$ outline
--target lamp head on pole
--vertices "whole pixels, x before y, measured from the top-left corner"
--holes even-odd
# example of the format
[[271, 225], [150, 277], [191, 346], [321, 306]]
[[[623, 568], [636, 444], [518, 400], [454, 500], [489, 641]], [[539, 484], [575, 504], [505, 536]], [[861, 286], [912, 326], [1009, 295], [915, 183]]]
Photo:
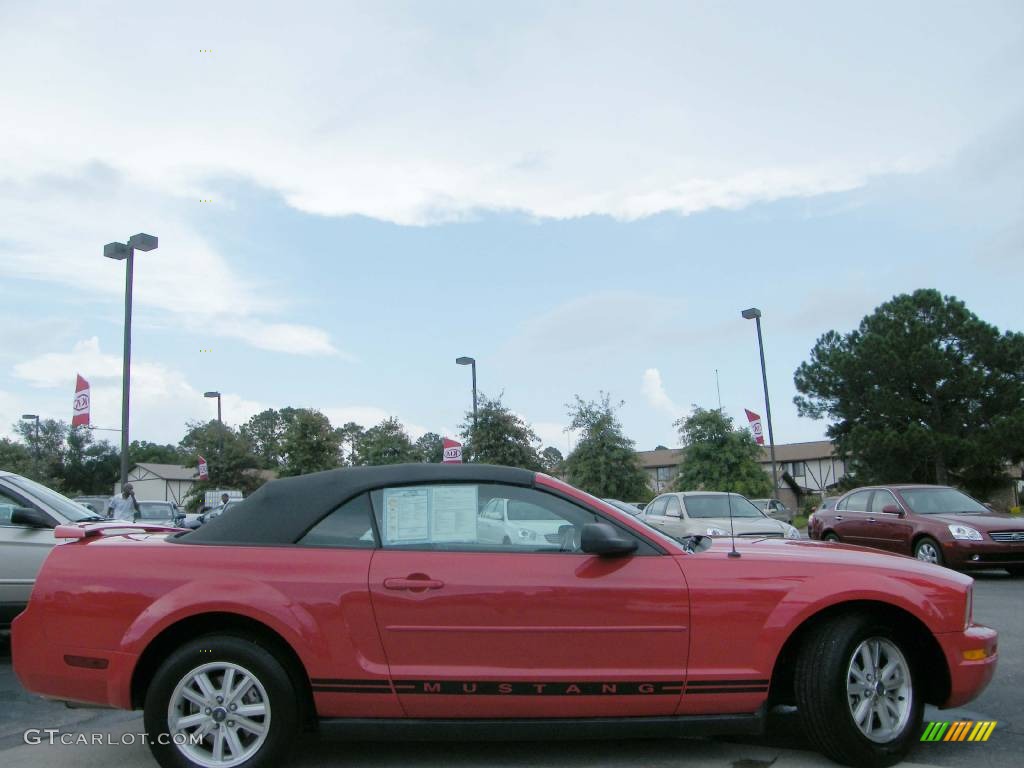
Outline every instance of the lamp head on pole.
[[456, 359], [456, 363], [460, 365], [471, 365], [475, 363], [475, 359], [471, 357], [465, 356], [461, 356]]
[[123, 260], [127, 258], [129, 254], [129, 248], [127, 244], [116, 242], [105, 244], [103, 255], [108, 258], [116, 260]]
[[128, 241], [128, 246], [140, 251], [150, 251], [158, 248], [158, 237], [143, 233], [139, 233], [130, 237]]
[[762, 317], [761, 311], [757, 308], [747, 308], [749, 309], [742, 310], [741, 314], [744, 319], [756, 319]]
[[219, 398], [222, 394], [218, 391], [208, 391], [204, 393], [204, 398]]
[[25, 420], [38, 420], [39, 416], [35, 414], [23, 414], [21, 418]]

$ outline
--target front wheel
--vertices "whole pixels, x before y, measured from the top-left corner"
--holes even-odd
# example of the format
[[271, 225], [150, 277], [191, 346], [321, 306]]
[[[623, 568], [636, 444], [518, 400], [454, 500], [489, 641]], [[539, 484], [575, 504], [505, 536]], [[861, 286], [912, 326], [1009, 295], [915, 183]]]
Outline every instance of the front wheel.
[[929, 537], [923, 537], [915, 544], [914, 551], [915, 558], [922, 561], [939, 565], [943, 565], [943, 558], [941, 548], [937, 541]]
[[809, 740], [821, 752], [833, 760], [847, 765], [883, 768], [901, 760], [914, 742], [922, 721], [923, 707], [908, 644], [887, 625], [864, 615], [850, 615], [819, 625], [807, 638], [797, 662], [795, 680], [797, 706]]
[[825, 534], [823, 538], [824, 541], [836, 542], [840, 542], [839, 538], [834, 532], [830, 532]]
[[156, 672], [145, 698], [144, 720], [152, 753], [163, 768], [220, 768], [277, 766], [283, 762], [298, 728], [298, 708], [295, 690], [288, 673], [267, 649], [246, 638], [227, 635], [209, 635], [190, 642], [171, 654]]

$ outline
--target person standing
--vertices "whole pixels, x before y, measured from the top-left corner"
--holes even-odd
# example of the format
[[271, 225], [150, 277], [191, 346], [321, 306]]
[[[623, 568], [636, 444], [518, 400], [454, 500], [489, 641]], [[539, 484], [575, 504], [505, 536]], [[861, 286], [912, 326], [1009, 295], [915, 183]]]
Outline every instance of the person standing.
[[134, 490], [131, 483], [126, 483], [123, 488], [120, 496], [113, 497], [108, 504], [107, 513], [107, 518], [129, 521], [133, 522], [137, 520], [140, 513], [140, 508], [134, 494]]

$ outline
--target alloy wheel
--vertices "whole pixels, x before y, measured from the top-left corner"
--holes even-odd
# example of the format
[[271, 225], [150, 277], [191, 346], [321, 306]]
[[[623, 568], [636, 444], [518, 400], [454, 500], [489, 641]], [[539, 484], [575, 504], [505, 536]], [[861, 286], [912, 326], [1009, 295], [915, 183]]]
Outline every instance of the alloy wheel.
[[916, 551], [916, 558], [922, 561], [932, 563], [939, 563], [939, 554], [937, 548], [932, 543], [925, 541], [920, 544]]
[[913, 692], [910, 667], [899, 648], [890, 640], [879, 637], [872, 637], [861, 642], [854, 651], [850, 660], [847, 677], [847, 695], [850, 712], [856, 726], [865, 737], [876, 743], [886, 743], [899, 737], [906, 725], [911, 712]]
[[192, 669], [183, 676], [171, 695], [168, 707], [168, 730], [178, 749], [191, 761], [206, 768], [230, 768], [246, 761], [259, 751], [266, 739], [270, 728], [271, 711], [269, 698], [263, 685], [255, 675], [240, 665], [227, 662], [211, 662]]

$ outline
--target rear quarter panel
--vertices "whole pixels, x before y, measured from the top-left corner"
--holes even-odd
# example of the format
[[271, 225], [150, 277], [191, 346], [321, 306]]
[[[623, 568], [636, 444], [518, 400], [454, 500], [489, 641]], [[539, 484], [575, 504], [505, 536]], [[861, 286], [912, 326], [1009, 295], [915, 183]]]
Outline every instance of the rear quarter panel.
[[[138, 535], [62, 544], [45, 565], [24, 623], [15, 630], [39, 632], [55, 663], [66, 653], [89, 655], [115, 654], [129, 669], [158, 634], [185, 618], [207, 613], [232, 613], [258, 621], [277, 633], [294, 649], [310, 678], [385, 678], [388, 672], [369, 600], [367, 577], [372, 550], [345, 550], [293, 547], [248, 547], [169, 544], [160, 536]], [[130, 674], [126, 672], [110, 682], [106, 703], [124, 708], [130, 705]], [[365, 712], [367, 701], [362, 700], [364, 716], [397, 714], [397, 702], [382, 701], [383, 713]]]

